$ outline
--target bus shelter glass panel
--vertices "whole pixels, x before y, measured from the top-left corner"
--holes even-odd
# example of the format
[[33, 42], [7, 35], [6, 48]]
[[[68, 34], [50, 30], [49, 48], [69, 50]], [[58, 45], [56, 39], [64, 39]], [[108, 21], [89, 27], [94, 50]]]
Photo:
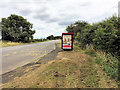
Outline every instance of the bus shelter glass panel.
[[72, 35], [63, 35], [63, 49], [72, 49]]

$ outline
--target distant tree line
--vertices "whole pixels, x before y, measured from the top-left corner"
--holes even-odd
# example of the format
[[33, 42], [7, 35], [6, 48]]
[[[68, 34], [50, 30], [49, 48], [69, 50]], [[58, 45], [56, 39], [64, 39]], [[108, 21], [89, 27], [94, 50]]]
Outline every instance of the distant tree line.
[[34, 39], [30, 42], [40, 42], [47, 41], [47, 39], [43, 38], [44, 39], [40, 38], [42, 39]]
[[52, 40], [61, 39], [61, 36], [55, 36], [51, 35], [47, 37], [48, 40]]
[[66, 28], [66, 31], [68, 31], [68, 33], [74, 33], [74, 36], [75, 40], [79, 42], [80, 47], [84, 48], [86, 45], [90, 45], [90, 44], [94, 45], [95, 49], [99, 49], [103, 50], [107, 52], [111, 52], [112, 54], [120, 56], [120, 18], [117, 17], [117, 16], [113, 16], [109, 18], [97, 23], [89, 24], [88, 22], [84, 21], [78, 21], [73, 24], [72, 24]]
[[1, 30], [0, 28], [2, 35], [2, 40], [6, 40], [11, 41], [18, 42], [22, 41], [20, 42], [28, 42], [32, 40], [33, 39], [33, 35], [35, 32], [35, 30], [32, 30], [33, 26], [33, 24], [32, 24], [21, 16], [15, 15], [16, 14], [11, 14], [10, 16], [6, 18], [2, 18], [2, 21], [0, 23], [1, 25], [0, 26]]

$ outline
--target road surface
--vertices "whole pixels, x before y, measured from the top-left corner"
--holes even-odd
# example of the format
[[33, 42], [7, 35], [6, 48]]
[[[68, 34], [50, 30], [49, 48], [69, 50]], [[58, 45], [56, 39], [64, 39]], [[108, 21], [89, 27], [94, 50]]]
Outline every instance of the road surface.
[[10, 71], [15, 69], [28, 63], [32, 61], [36, 60], [41, 57], [47, 54], [53, 50], [55, 49], [55, 44], [56, 40], [52, 41], [45, 42], [30, 44], [26, 45], [14, 46], [10, 47], [6, 47], [2, 48], [2, 72], [0, 72], [0, 74], [2, 74]]

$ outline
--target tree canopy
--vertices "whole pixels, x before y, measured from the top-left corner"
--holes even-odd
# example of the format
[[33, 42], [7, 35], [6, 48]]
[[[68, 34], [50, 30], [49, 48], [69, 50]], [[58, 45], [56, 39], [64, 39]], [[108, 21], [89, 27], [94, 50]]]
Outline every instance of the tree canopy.
[[33, 35], [35, 32], [35, 30], [32, 30], [33, 26], [33, 24], [32, 24], [21, 16], [15, 15], [16, 14], [11, 14], [10, 16], [6, 18], [2, 18], [1, 24], [2, 36], [2, 40], [5, 40], [17, 42], [22, 41], [23, 42], [27, 42], [32, 39], [33, 39]]
[[79, 43], [83, 43], [81, 45], [85, 47], [88, 43], [89, 46], [90, 44], [94, 45], [96, 49], [101, 49], [107, 52], [110, 52], [117, 55], [120, 55], [120, 25], [119, 27], [120, 23], [120, 18], [116, 16], [111, 16], [113, 17], [108, 18], [103, 21], [97, 23], [91, 24], [93, 25], [86, 23], [88, 22], [83, 21], [79, 21], [78, 23], [78, 21], [71, 25], [66, 28], [66, 31], [71, 32], [72, 32], [75, 34], [75, 38]]
[[48, 40], [52, 40], [61, 39], [61, 36], [55, 36], [51, 35], [47, 37]]
[[67, 26], [66, 31], [68, 31], [68, 33], [74, 33], [74, 38], [77, 34], [77, 33], [82, 31], [86, 26], [87, 25], [89, 24], [85, 21], [76, 21], [75, 23], [70, 25], [71, 26]]

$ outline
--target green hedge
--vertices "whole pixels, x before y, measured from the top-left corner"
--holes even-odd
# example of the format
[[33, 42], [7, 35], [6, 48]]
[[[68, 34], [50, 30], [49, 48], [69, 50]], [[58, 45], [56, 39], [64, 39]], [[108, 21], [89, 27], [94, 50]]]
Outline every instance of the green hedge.
[[78, 32], [75, 38], [77, 41], [82, 43], [83, 45], [84, 46], [88, 44], [88, 45], [90, 44], [94, 45], [96, 49], [101, 49], [107, 52], [111, 52], [113, 54], [120, 56], [120, 30], [118, 28], [118, 23], [120, 23], [120, 21], [118, 21], [118, 17], [114, 16], [112, 17], [107, 19], [99, 23], [97, 23], [90, 25], [86, 25], [84, 29], [80, 32]]

